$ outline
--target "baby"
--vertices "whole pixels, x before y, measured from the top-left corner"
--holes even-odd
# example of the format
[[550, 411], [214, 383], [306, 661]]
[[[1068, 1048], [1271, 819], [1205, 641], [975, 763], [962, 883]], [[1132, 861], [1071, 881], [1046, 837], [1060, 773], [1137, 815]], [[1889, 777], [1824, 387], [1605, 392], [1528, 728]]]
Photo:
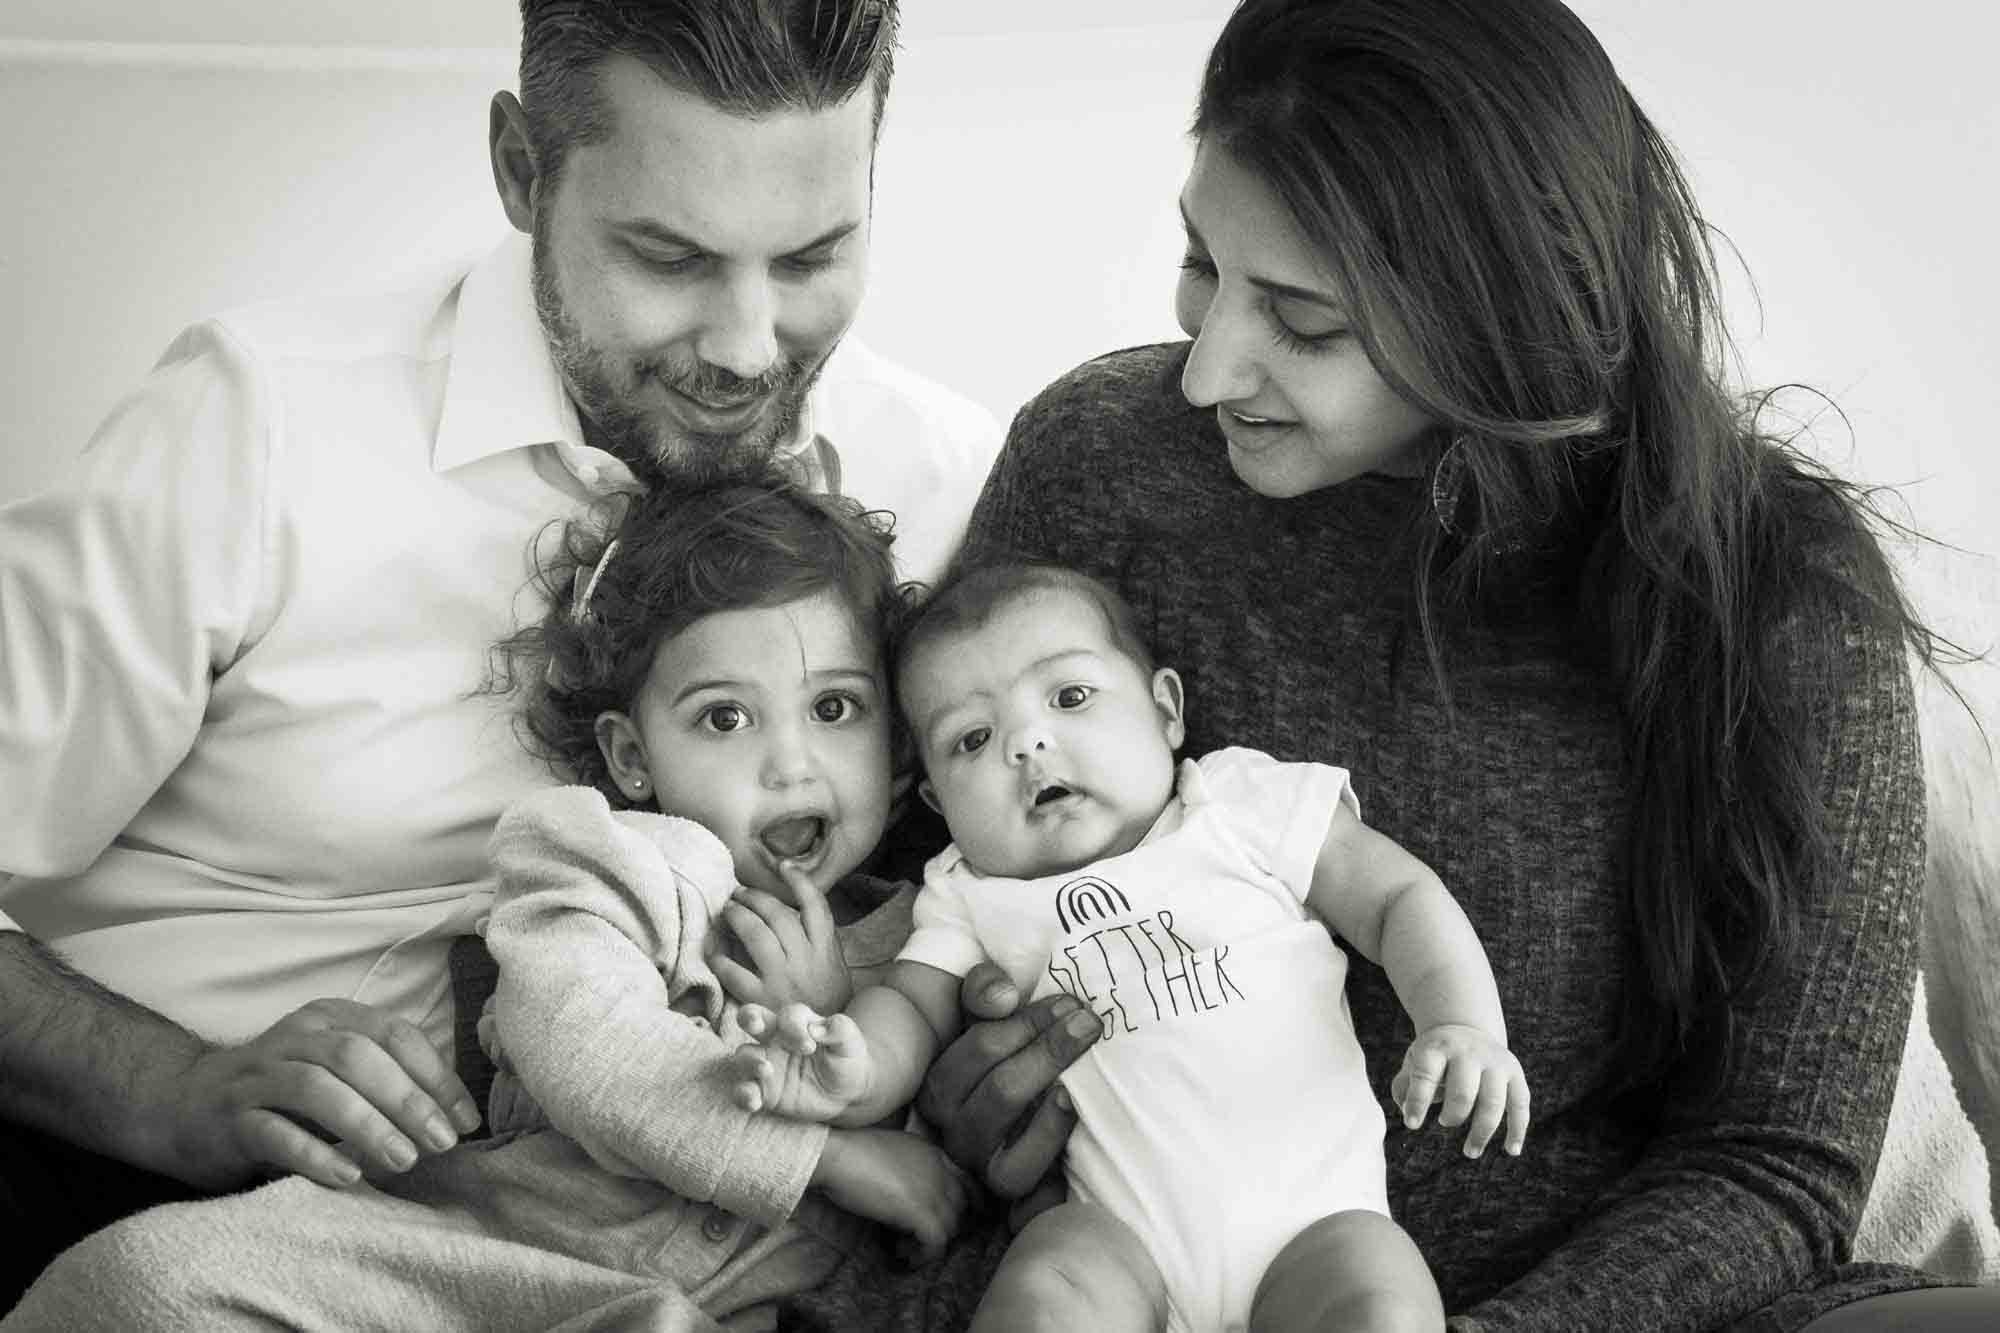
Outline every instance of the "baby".
[[1412, 1129], [1440, 1099], [1442, 1124], [1470, 1123], [1464, 1151], [1477, 1157], [1504, 1121], [1506, 1151], [1518, 1154], [1529, 1121], [1526, 1079], [1507, 1045], [1495, 981], [1470, 924], [1429, 867], [1363, 822], [1345, 771], [1231, 748], [1175, 764], [1184, 733], [1182, 685], [1173, 669], [1155, 668], [1128, 606], [1097, 579], [1056, 567], [1004, 563], [955, 574], [928, 599], [897, 643], [894, 675], [924, 774], [918, 791], [945, 819], [955, 842], [928, 864], [911, 935], [889, 975], [829, 1019], [805, 1005], [744, 1007], [737, 1094], [746, 1107], [841, 1125], [866, 1125], [909, 1100], [934, 1054], [959, 1031], [959, 979], [983, 958], [999, 963], [1025, 995], [1065, 990], [1096, 1009], [1103, 1040], [1063, 1076], [1080, 1118], [1065, 1160], [1071, 1200], [1037, 1216], [1013, 1242], [976, 1317], [974, 1329], [1243, 1328], [1318, 1326], [1441, 1329], [1437, 1286], [1408, 1236], [1387, 1216], [1381, 1111], [1367, 1079], [1344, 999], [1345, 958], [1329, 931], [1384, 968], [1417, 1029], [1392, 1092]]

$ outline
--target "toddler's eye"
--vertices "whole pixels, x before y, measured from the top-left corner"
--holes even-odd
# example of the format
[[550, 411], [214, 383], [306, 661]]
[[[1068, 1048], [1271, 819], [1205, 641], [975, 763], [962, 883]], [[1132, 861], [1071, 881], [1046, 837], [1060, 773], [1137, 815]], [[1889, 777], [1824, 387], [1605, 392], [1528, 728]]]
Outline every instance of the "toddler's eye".
[[833, 724], [848, 720], [857, 710], [858, 706], [854, 700], [844, 695], [825, 695], [814, 701], [813, 714], [816, 720], [822, 723]]
[[711, 706], [702, 715], [702, 722], [713, 731], [724, 733], [734, 732], [748, 725], [749, 720], [746, 711], [738, 705], [724, 703]]
[[1094, 691], [1088, 686], [1072, 684], [1059, 688], [1054, 697], [1055, 708], [1065, 710], [1073, 710], [1083, 706]]
[[957, 753], [969, 755], [975, 753], [984, 747], [991, 735], [991, 728], [979, 727], [969, 731], [959, 738], [954, 747]]

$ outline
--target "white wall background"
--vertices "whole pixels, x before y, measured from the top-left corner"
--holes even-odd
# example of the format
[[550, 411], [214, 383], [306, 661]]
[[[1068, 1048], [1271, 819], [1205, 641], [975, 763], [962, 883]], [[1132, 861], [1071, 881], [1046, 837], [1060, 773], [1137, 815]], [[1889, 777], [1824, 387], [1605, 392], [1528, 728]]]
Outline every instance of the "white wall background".
[[[45, 485], [182, 323], [237, 302], [314, 288], [377, 285], [486, 244], [504, 228], [484, 159], [486, 97], [512, 82], [516, 16], [510, 0], [345, 0], [339, 5], [274, 5], [265, 0], [9, 0], [0, 15], [0, 311], [0, 500]], [[2000, 416], [2000, 268], [1992, 254], [2000, 192], [2000, 93], [1990, 65], [2000, 18], [1962, 0], [1907, 0], [1893, 9], [1805, 0], [1575, 0], [1648, 108], [1682, 150], [1710, 217], [1730, 235], [1756, 288], [1731, 275], [1731, 310], [1752, 381], [1804, 380], [1832, 392], [1853, 425], [1822, 430], [1822, 452], [1852, 475], [1900, 485], [1919, 525], [1975, 551], [1999, 551], [2000, 461], [1990, 439]], [[1179, 238], [1173, 202], [1187, 158], [1182, 134], [1202, 56], [1229, 0], [906, 0], [905, 43], [879, 161], [874, 277], [858, 330], [876, 348], [960, 387], [1004, 417], [1049, 378], [1090, 354], [1174, 334], [1169, 305]]]

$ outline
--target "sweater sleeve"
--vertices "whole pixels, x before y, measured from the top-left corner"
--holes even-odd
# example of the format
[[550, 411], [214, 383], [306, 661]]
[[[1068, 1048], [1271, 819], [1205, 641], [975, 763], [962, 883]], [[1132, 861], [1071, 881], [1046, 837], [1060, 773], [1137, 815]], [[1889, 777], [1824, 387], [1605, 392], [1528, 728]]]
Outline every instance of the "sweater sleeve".
[[1771, 642], [1788, 664], [1819, 762], [1819, 787], [1836, 863], [1826, 882], [1802, 894], [1795, 961], [1754, 1001], [1739, 1011], [1729, 1041], [1727, 1075], [1713, 1098], [1701, 1095], [1688, 1080], [1668, 1086], [1656, 1134], [1632, 1168], [1565, 1239], [1516, 1282], [1450, 1323], [1458, 1333], [1504, 1329], [1649, 1329], [1721, 1327], [1817, 1283], [1847, 1259], [1885, 1131], [1912, 1003], [1924, 859], [1924, 797], [1907, 660], [1899, 633], [1822, 602], [1778, 625]]
[[[656, 1180], [676, 1192], [771, 1227], [789, 1216], [811, 1179], [827, 1135], [824, 1126], [742, 1111], [731, 1099], [723, 1065], [730, 1047], [703, 1019], [674, 1010], [668, 978], [707, 973], [695, 957], [707, 921], [700, 881], [715, 871], [669, 861], [665, 848], [673, 839], [647, 836], [618, 822], [599, 793], [570, 786], [537, 793], [512, 806], [496, 828], [491, 848], [499, 885], [486, 940], [501, 970], [493, 1006], [500, 1044], [511, 1066], [549, 1119], [610, 1172]], [[727, 854], [715, 843], [713, 850], [728, 878]], [[700, 860], [703, 847], [691, 838], [688, 858]]]

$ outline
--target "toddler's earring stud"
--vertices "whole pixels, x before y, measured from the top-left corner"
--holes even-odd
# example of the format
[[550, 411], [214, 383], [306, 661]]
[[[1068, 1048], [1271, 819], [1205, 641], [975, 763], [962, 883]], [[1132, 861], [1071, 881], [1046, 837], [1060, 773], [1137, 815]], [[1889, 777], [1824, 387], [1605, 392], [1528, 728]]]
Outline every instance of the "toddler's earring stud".
[[630, 781], [630, 786], [634, 792], [640, 792], [645, 790], [647, 783], [645, 778], [641, 777], [633, 777]]

